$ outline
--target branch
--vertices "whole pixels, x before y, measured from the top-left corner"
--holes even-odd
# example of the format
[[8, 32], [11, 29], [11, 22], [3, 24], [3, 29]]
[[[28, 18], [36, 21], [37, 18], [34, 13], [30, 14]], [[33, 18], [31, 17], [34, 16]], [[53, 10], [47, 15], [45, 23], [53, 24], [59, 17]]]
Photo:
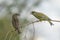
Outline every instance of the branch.
[[14, 32], [12, 30], [10, 31], [8, 31], [4, 39], [5, 40], [6, 40], [8, 35], [10, 34], [8, 33]]
[[[38, 22], [41, 22], [38, 20], [36, 21], [35, 21], [31, 23], [26, 24], [25, 26]], [[44, 20], [47, 21], [51, 21], [56, 22], [60, 22], [59, 20]]]
[[25, 25], [26, 26], [37, 22], [41, 22], [38, 20], [33, 22], [32, 22]]
[[33, 31], [34, 29], [33, 34], [32, 40], [34, 40], [35, 36], [35, 28], [33, 23]]

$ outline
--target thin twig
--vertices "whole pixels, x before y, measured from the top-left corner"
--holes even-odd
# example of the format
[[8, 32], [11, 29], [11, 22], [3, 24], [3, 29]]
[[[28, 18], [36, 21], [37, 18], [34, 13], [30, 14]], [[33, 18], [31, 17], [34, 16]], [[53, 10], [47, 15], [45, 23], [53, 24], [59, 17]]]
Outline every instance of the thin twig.
[[[32, 23], [41, 22], [38, 20], [31, 23], [29, 23], [26, 25], [34, 24]], [[47, 21], [51, 21], [56, 22], [60, 22], [59, 20], [44, 20]]]
[[6, 40], [9, 33], [13, 32], [14, 31], [9, 31], [6, 35], [4, 40]]
[[33, 34], [32, 40], [34, 40], [35, 34], [35, 28], [33, 23], [33, 31], [34, 29]]
[[33, 22], [23, 25], [26, 26], [37, 22], [41, 22], [38, 20]]
[[[11, 40], [11, 39], [13, 35], [11, 33], [9, 40]], [[17, 34], [15, 37], [16, 39]], [[11, 31], [13, 32], [15, 31]], [[12, 33], [14, 34], [16, 33]]]
[[20, 35], [16, 35], [14, 40], [16, 40], [16, 37]]
[[9, 40], [11, 40], [12, 36], [12, 33], [9, 38]]

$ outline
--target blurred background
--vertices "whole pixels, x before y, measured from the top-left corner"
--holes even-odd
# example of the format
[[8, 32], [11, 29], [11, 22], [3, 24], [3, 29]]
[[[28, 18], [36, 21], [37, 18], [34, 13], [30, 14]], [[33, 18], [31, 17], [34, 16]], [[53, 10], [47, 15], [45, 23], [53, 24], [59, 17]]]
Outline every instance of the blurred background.
[[[60, 0], [0, 0], [0, 40], [60, 40], [60, 23], [59, 22], [53, 22], [54, 24], [53, 26], [50, 26], [50, 24], [48, 22], [45, 22], [43, 21], [43, 22], [37, 22], [37, 23], [34, 23], [34, 25], [33, 24], [27, 25], [25, 26], [25, 24], [31, 23], [30, 22], [36, 21], [37, 19], [31, 14], [31, 11], [37, 11], [37, 12], [42, 12], [47, 15], [48, 17], [50, 17], [51, 19], [53, 19], [53, 20], [60, 20], [60, 11], [59, 11], [60, 10]], [[14, 31], [14, 32], [10, 32], [11, 31], [15, 29], [13, 27], [11, 23], [12, 20], [12, 16], [14, 13], [20, 13], [20, 16], [19, 16], [19, 21], [22, 27], [23, 27], [23, 31], [21, 35], [18, 35], [18, 33]], [[34, 29], [33, 29], [34, 28]], [[10, 32], [10, 33], [9, 32]], [[9, 33], [9, 34], [8, 33]], [[8, 34], [8, 35], [7, 34]]]

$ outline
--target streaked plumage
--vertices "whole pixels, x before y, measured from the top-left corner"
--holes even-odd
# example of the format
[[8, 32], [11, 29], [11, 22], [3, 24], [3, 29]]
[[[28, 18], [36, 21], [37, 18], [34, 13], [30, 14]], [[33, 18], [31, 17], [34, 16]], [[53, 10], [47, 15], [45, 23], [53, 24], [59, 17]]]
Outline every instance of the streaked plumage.
[[13, 14], [12, 19], [12, 24], [15, 29], [16, 32], [17, 30], [20, 35], [19, 26], [19, 21], [17, 17], [18, 16], [20, 15], [18, 14]]

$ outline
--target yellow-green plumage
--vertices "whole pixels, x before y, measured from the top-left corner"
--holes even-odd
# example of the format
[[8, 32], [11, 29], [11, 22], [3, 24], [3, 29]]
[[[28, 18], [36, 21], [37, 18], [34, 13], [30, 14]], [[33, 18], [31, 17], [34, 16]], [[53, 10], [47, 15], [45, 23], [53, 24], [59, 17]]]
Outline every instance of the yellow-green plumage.
[[50, 18], [44, 14], [40, 12], [32, 11], [32, 15], [33, 15], [38, 19], [40, 20], [38, 21], [47, 21], [51, 24], [49, 25], [53, 25], [53, 23], [52, 23]]

